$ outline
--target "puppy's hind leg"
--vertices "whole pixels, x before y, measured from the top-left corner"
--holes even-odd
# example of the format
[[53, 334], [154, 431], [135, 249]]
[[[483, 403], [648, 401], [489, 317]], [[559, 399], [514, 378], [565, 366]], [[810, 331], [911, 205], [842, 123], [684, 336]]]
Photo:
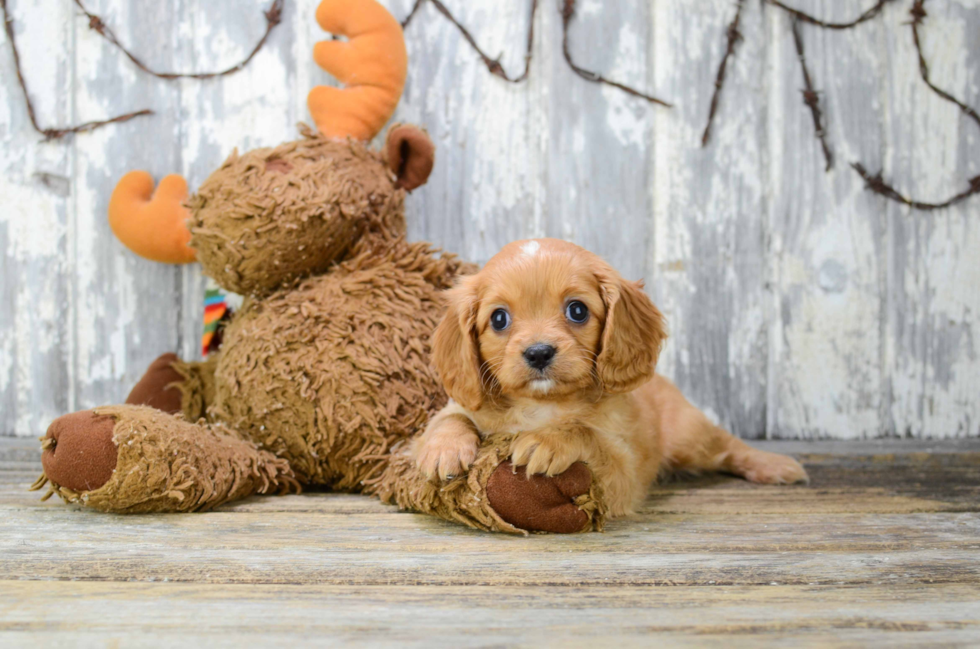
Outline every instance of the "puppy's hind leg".
[[755, 449], [723, 429], [709, 423], [700, 433], [705, 437], [704, 443], [707, 447], [717, 449], [715, 453], [702, 459], [704, 466], [698, 467], [706, 470], [719, 471], [742, 477], [748, 481], [763, 484], [789, 484], [809, 481], [809, 477], [801, 464], [790, 456]]
[[657, 376], [651, 383], [655, 391], [654, 398], [658, 412], [664, 465], [671, 470], [695, 472], [715, 471], [728, 473], [742, 477], [751, 482], [766, 484], [788, 484], [809, 481], [806, 471], [796, 460], [788, 456], [755, 449], [710, 421], [704, 414], [688, 402], [677, 388], [665, 379]]

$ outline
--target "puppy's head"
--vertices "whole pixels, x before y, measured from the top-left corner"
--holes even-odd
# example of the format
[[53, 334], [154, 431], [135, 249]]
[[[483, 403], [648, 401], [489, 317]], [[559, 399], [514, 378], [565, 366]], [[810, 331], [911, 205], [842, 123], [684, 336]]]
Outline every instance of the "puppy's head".
[[604, 260], [576, 245], [552, 238], [513, 242], [499, 251], [478, 274], [466, 278], [448, 294], [449, 308], [434, 335], [434, 361], [450, 396], [466, 409], [478, 410], [488, 395], [556, 400], [593, 387], [605, 392], [627, 392], [650, 378], [666, 334], [663, 317], [643, 291], [641, 283], [625, 281]]

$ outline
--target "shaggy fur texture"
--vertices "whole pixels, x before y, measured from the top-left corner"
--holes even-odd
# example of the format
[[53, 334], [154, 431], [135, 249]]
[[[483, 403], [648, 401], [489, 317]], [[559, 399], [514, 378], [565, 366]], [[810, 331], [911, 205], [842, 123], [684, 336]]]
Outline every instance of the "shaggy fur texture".
[[[205, 508], [248, 495], [292, 488], [298, 483], [376, 494], [385, 501], [481, 529], [520, 532], [494, 511], [485, 485], [506, 457], [497, 444], [488, 444], [477, 452], [470, 475], [444, 485], [429, 480], [406, 453], [407, 443], [448, 399], [430, 363], [430, 338], [445, 309], [444, 290], [475, 268], [451, 255], [405, 240], [404, 188], [419, 185], [431, 169], [432, 144], [421, 129], [400, 125], [391, 129], [386, 151], [398, 153], [393, 161], [357, 142], [325, 139], [307, 131], [303, 140], [233, 156], [190, 198], [192, 243], [206, 272], [227, 290], [247, 293], [245, 302], [226, 327], [221, 352], [204, 363], [173, 363], [180, 380], [182, 419], [132, 405], [104, 410], [117, 419], [117, 435], [120, 451], [113, 479], [101, 488], [80, 495], [55, 486], [53, 490], [70, 500], [108, 511], [186, 511]], [[570, 497], [551, 485], [540, 503], [511, 498], [521, 520], [534, 520], [535, 506], [574, 502], [582, 510], [556, 528], [600, 529], [605, 511], [596, 488]], [[508, 483], [502, 494], [522, 493], [523, 483]]]
[[236, 151], [201, 186], [189, 201], [191, 246], [196, 249], [205, 274], [215, 279], [224, 289], [244, 295], [262, 295], [306, 275], [324, 272], [345, 255], [366, 228], [383, 228], [389, 233], [404, 231], [403, 212], [404, 193], [395, 190], [380, 154], [353, 140], [330, 140], [304, 128], [302, 139], [271, 148], [253, 150], [240, 156]]
[[207, 410], [209, 419], [225, 422], [289, 461], [301, 481], [345, 490], [360, 490], [363, 483], [381, 474], [392, 446], [415, 434], [447, 399], [429, 363], [429, 338], [443, 312], [439, 293], [457, 272], [460, 262], [449, 256], [437, 257], [425, 246], [397, 240], [380, 253], [362, 253], [336, 267], [330, 274], [305, 279], [293, 287], [271, 293], [265, 300], [250, 300], [228, 326], [215, 373], [216, 393]]

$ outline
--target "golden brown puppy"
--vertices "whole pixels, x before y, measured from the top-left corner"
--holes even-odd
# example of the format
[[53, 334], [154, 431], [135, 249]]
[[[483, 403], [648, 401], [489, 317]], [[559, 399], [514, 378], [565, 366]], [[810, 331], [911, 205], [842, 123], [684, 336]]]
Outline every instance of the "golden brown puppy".
[[478, 274], [468, 277], [449, 293], [449, 309], [434, 334], [434, 361], [452, 401], [433, 418], [413, 449], [422, 472], [443, 479], [464, 472], [475, 457], [480, 436], [512, 435], [511, 452], [514, 466], [525, 466], [528, 474], [558, 475], [580, 460], [586, 462], [601, 485], [611, 515], [629, 514], [643, 499], [651, 483], [664, 471], [725, 471], [759, 483], [790, 483], [808, 480], [803, 467], [790, 457], [756, 450], [712, 423], [667, 380], [653, 373], [666, 333], [664, 319], [637, 282], [626, 281], [599, 257], [571, 243], [553, 239], [536, 239], [507, 244]]

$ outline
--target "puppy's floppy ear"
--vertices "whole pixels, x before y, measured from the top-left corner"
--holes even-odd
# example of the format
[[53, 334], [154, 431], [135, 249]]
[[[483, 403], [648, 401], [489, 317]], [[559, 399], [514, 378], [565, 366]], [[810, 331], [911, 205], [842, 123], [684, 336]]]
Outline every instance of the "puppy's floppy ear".
[[451, 398], [468, 410], [478, 410], [483, 403], [484, 395], [480, 372], [481, 364], [477, 340], [476, 321], [478, 302], [475, 277], [465, 277], [460, 285], [446, 292], [449, 308], [435, 331], [433, 342], [433, 362]]
[[667, 336], [665, 321], [662, 315], [643, 290], [643, 282], [630, 282], [616, 276], [600, 277], [600, 289], [607, 311], [601, 342], [601, 348], [596, 360], [597, 372], [606, 390], [610, 392], [629, 392], [651, 378], [663, 343]]

